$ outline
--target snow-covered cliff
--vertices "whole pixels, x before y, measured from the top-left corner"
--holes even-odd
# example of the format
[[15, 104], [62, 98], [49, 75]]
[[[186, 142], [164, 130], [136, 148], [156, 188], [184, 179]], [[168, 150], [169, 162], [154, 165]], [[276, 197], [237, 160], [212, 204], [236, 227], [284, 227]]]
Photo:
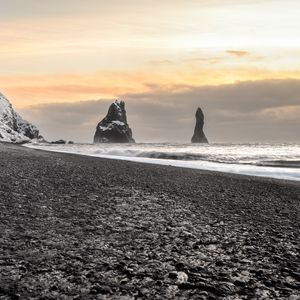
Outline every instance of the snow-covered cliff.
[[16, 113], [8, 99], [4, 95], [0, 93], [0, 142], [22, 143], [30, 141], [31, 139], [38, 138], [39, 134], [38, 128], [25, 120], [17, 113]]

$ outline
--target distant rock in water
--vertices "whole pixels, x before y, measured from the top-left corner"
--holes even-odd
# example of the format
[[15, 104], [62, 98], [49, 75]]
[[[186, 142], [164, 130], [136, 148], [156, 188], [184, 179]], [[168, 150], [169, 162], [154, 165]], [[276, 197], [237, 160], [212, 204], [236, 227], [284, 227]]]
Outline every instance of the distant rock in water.
[[66, 141], [62, 139], [59, 140], [50, 142], [52, 143], [50, 144], [66, 144]]
[[17, 113], [16, 113], [8, 99], [4, 95], [0, 93], [0, 142], [19, 143], [23, 143], [31, 141], [32, 139], [36, 139], [40, 138], [39, 131], [36, 126], [32, 125], [32, 124], [25, 120]]
[[108, 112], [105, 118], [98, 124], [96, 128], [96, 132], [94, 136], [94, 143], [133, 143], [135, 142], [132, 136], [132, 131], [127, 123], [127, 119], [125, 107], [125, 102], [116, 100], [115, 102], [110, 105]]
[[191, 142], [194, 143], [208, 143], [208, 141], [205, 135], [203, 130], [204, 124], [204, 116], [203, 112], [201, 108], [198, 108], [196, 112], [196, 124], [193, 137], [192, 136]]

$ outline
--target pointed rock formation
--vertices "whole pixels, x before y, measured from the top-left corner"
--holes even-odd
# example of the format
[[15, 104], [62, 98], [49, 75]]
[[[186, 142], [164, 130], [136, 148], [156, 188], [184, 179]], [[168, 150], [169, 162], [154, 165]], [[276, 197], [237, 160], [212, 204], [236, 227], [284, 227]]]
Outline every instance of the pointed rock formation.
[[4, 95], [0, 93], [0, 141], [4, 142], [17, 143], [29, 142], [32, 139], [39, 138], [39, 131], [36, 126], [33, 125], [25, 120], [17, 113], [16, 113], [8, 99]]
[[196, 112], [196, 124], [193, 137], [192, 136], [191, 142], [194, 143], [208, 143], [208, 141], [205, 135], [203, 130], [204, 124], [204, 116], [203, 112], [201, 108], [198, 108]]
[[98, 124], [96, 128], [96, 132], [94, 136], [94, 143], [133, 143], [135, 142], [132, 136], [132, 131], [127, 123], [127, 119], [125, 107], [125, 102], [116, 100], [115, 102], [110, 105], [108, 112], [105, 118]]

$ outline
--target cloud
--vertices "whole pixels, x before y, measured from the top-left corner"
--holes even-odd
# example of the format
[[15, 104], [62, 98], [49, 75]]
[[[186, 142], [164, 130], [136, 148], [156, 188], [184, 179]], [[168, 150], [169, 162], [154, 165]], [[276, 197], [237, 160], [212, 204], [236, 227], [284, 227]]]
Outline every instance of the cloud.
[[178, 63], [168, 59], [162, 59], [160, 60], [151, 60], [147, 63], [150, 65], [155, 66], [163, 66], [167, 65], [168, 66], [178, 64]]
[[192, 88], [204, 87], [209, 85], [215, 86], [234, 83], [238, 80], [243, 81], [293, 78], [300, 80], [300, 71], [271, 71], [259, 69], [218, 69], [208, 69], [200, 68], [193, 62], [190, 68], [179, 68], [171, 70], [160, 70], [156, 68], [150, 70], [110, 71], [104, 71], [81, 73], [70, 73], [36, 74], [0, 75], [0, 84], [1, 92], [5, 94], [12, 102], [15, 107], [23, 107], [35, 104], [57, 102], [75, 102], [84, 99], [114, 98], [135, 93], [140, 94], [154, 94], [157, 92], [165, 91], [169, 93], [186, 91]]
[[[300, 141], [299, 131], [300, 121], [298, 117], [300, 110], [300, 80], [265, 80], [263, 81], [251, 81], [219, 86], [191, 87], [179, 92], [159, 90], [153, 92], [124, 94], [119, 96], [126, 101], [129, 122], [137, 141], [158, 141], [189, 142], [193, 131], [194, 123], [194, 115], [197, 107], [201, 106], [205, 113], [205, 130], [211, 142], [262, 142], [271, 141], [275, 142]], [[109, 106], [113, 99], [104, 99], [100, 100], [86, 101], [73, 103], [47, 104], [36, 105], [22, 110], [23, 115], [31, 121], [37, 124], [46, 138], [51, 139], [63, 138], [69, 140], [91, 142], [96, 125], [105, 115]]]
[[237, 56], [238, 57], [242, 57], [250, 55], [250, 52], [246, 51], [238, 50], [228, 50], [225, 52], [231, 55]]

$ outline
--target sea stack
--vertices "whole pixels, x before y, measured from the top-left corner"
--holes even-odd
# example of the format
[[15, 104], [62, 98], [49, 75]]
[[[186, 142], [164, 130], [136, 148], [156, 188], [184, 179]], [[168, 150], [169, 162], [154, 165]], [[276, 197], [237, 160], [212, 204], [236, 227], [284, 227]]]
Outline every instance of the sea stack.
[[0, 93], [0, 142], [16, 143], [20, 143], [29, 142], [33, 139], [39, 138], [39, 131], [36, 126], [33, 125], [27, 121], [22, 118], [13, 108], [9, 101], [4, 95]]
[[204, 124], [204, 116], [203, 112], [201, 108], [198, 108], [196, 112], [196, 125], [194, 130], [194, 134], [191, 140], [192, 143], [208, 143], [208, 141], [205, 135], [203, 130]]
[[125, 102], [116, 100], [115, 102], [110, 105], [108, 112], [105, 118], [97, 125], [96, 130], [94, 137], [94, 143], [134, 143], [135, 141], [132, 136], [132, 131], [127, 123], [127, 119], [125, 107]]

